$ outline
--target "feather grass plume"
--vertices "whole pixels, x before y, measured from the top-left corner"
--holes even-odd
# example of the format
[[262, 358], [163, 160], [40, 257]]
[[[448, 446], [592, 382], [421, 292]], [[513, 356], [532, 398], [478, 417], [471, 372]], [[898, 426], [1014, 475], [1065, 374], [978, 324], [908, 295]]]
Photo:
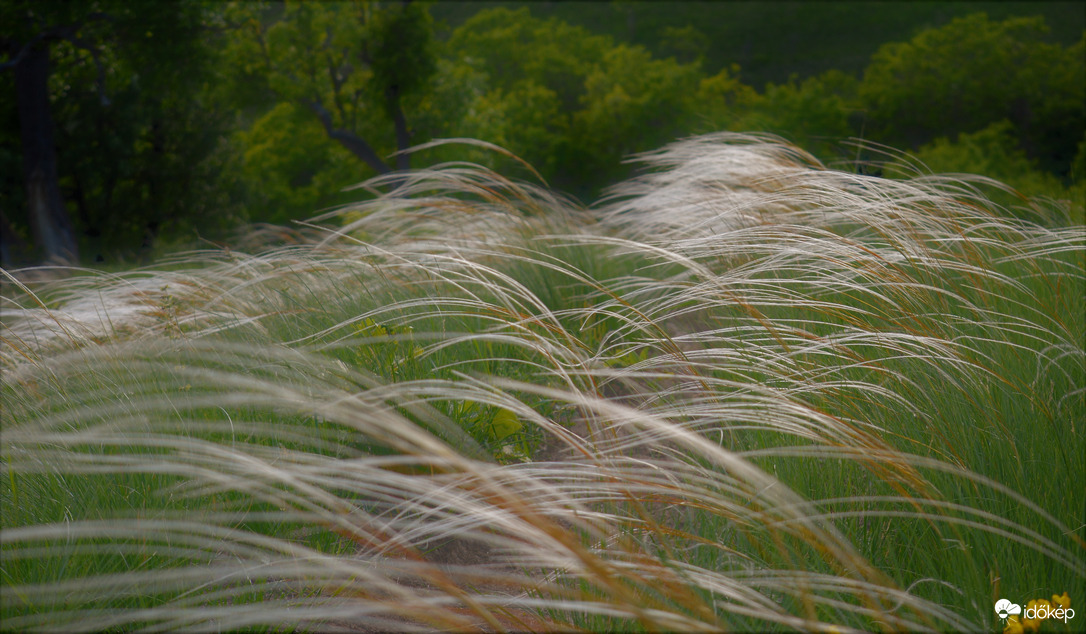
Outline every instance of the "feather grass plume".
[[461, 163], [412, 172], [389, 194], [315, 219], [295, 244], [254, 252], [197, 252], [133, 273], [79, 277], [30, 289], [9, 278], [2, 309], [1, 613], [5, 630], [238, 629], [242, 628], [525, 630], [975, 630], [991, 627], [996, 598], [1081, 589], [1086, 578], [1081, 491], [1085, 489], [1084, 227], [1047, 228], [1015, 219], [957, 180], [932, 177], [895, 181], [834, 171], [775, 138], [722, 134], [681, 141], [639, 158], [650, 170], [613, 190], [601, 208], [587, 211], [559, 195]]

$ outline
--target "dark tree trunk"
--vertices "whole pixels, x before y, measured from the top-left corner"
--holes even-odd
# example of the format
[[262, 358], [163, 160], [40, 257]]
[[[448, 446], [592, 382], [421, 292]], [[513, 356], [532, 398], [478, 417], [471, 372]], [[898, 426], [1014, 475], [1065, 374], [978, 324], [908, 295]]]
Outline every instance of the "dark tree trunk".
[[1, 208], [0, 211], [0, 268], [12, 268], [26, 263], [30, 253], [29, 247], [20, 237], [8, 221]]
[[47, 44], [42, 43], [30, 47], [23, 58], [14, 66], [17, 104], [21, 136], [30, 226], [34, 239], [46, 260], [77, 261], [78, 254], [74, 231], [59, 190], [48, 86], [49, 70], [49, 50]]
[[398, 86], [390, 86], [386, 92], [387, 105], [388, 111], [391, 115], [394, 123], [397, 143], [397, 149], [400, 153], [396, 155], [396, 169], [402, 171], [410, 170], [410, 154], [404, 151], [410, 146], [410, 133], [400, 103]]

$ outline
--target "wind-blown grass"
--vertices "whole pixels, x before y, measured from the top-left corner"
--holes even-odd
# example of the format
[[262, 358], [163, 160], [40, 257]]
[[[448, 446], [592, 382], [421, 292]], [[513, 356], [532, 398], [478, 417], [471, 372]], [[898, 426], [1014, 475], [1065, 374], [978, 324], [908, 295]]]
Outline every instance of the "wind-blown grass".
[[21, 291], [9, 280], [2, 313], [3, 479], [0, 487], [2, 624], [12, 630], [339, 628], [774, 630], [985, 629], [995, 626], [994, 601], [1068, 592], [1080, 603], [1085, 581], [1086, 400], [1085, 228], [1044, 228], [1003, 213], [960, 180], [931, 177], [894, 181], [827, 170], [801, 151], [772, 138], [725, 134], [685, 140], [639, 158], [652, 170], [617, 187], [597, 210], [585, 210], [550, 192], [459, 163], [415, 172], [393, 192], [319, 218], [290, 245], [261, 250], [188, 253], [150, 269], [109, 276], [85, 276]]

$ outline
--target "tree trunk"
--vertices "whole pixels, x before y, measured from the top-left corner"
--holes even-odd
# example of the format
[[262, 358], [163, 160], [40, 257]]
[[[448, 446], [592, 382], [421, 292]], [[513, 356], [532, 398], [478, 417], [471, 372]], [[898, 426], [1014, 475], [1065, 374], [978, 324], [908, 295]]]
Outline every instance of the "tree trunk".
[[28, 246], [16, 232], [5, 216], [3, 210], [0, 208], [0, 267], [9, 269], [26, 263], [30, 250]]
[[21, 137], [30, 226], [34, 239], [45, 259], [73, 263], [77, 260], [78, 254], [74, 231], [60, 193], [48, 89], [49, 67], [49, 50], [47, 44], [40, 43], [31, 47], [21, 61], [14, 67], [17, 104]]
[[396, 155], [396, 169], [402, 171], [410, 170], [410, 154], [404, 151], [410, 146], [410, 133], [400, 103], [398, 86], [393, 85], [386, 90], [387, 108], [393, 119], [397, 142], [397, 149], [400, 153]]

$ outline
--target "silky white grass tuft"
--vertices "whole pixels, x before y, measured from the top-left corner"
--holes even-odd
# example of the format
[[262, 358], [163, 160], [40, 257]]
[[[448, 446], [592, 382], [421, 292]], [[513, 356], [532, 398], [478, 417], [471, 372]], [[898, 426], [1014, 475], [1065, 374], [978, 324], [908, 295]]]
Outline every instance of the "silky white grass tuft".
[[1013, 219], [956, 180], [927, 177], [898, 181], [841, 173], [772, 137], [719, 134], [679, 142], [639, 158], [654, 170], [616, 187], [603, 207], [589, 212], [547, 191], [459, 163], [413, 172], [391, 194], [314, 219], [324, 235], [259, 253], [199, 252], [132, 274], [80, 277], [41, 289], [5, 292], [0, 360], [3, 365], [2, 614], [8, 629], [230, 629], [244, 627], [545, 630], [568, 628], [884, 630], [979, 629], [990, 626], [992, 598], [1042, 587], [1059, 594], [1086, 581], [1081, 510], [1064, 492], [1085, 489], [1084, 301], [1084, 227], [1048, 228]]

